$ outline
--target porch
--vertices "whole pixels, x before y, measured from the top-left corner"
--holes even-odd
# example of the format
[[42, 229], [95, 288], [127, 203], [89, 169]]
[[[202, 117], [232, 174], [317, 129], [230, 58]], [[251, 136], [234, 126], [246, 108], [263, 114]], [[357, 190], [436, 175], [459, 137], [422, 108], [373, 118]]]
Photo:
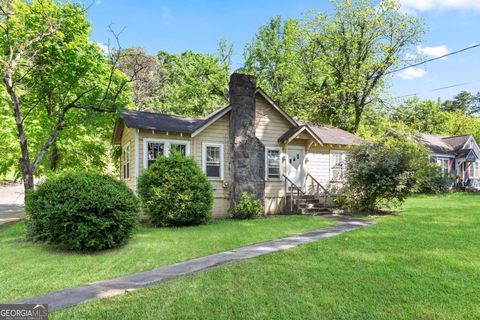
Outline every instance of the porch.
[[[334, 205], [333, 199], [341, 187], [344, 179], [345, 164], [347, 145], [325, 143], [314, 130], [307, 126], [301, 126], [286, 132], [279, 140], [283, 152], [281, 160], [280, 180], [282, 181], [282, 200], [284, 212], [288, 213], [313, 214], [327, 214]], [[276, 162], [267, 150], [267, 182], [271, 176], [272, 171], [271, 164]]]

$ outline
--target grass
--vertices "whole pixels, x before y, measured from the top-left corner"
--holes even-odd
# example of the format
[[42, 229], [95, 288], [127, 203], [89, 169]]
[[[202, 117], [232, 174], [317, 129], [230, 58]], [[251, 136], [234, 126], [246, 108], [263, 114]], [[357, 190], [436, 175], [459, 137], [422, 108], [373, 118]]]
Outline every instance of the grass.
[[113, 298], [100, 300], [53, 313], [52, 319], [204, 319], [227, 318], [282, 319], [480, 319], [480, 195], [455, 194], [444, 197], [415, 197], [407, 201], [400, 215], [377, 218], [377, 225], [317, 242], [284, 252], [277, 253], [219, 268]]
[[228, 220], [217, 220], [207, 225], [184, 228], [150, 228], [140, 227], [133, 239], [124, 247], [95, 254], [85, 254], [56, 251], [46, 245], [29, 243], [25, 239], [25, 226], [23, 222], [11, 225], [0, 226], [0, 303], [2, 303], [99, 280], [108, 279], [136, 272], [146, 271], [157, 267], [239, 247], [249, 244], [273, 239], [323, 227], [334, 224], [334, 222], [317, 217], [295, 216], [285, 216], [272, 218], [240, 221]]

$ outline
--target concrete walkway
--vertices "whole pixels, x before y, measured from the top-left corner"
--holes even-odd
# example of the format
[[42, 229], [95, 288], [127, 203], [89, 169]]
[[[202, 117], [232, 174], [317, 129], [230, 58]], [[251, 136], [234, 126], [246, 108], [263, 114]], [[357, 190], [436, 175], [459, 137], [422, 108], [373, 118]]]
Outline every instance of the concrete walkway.
[[23, 218], [24, 214], [24, 189], [22, 183], [12, 183], [4, 185], [0, 185], [0, 224], [15, 221]]
[[228, 251], [210, 255], [166, 266], [149, 271], [129, 275], [114, 279], [97, 282], [77, 287], [50, 293], [42, 296], [34, 297], [13, 302], [14, 303], [48, 304], [51, 311], [82, 303], [94, 299], [119, 295], [131, 290], [142, 288], [179, 277], [193, 274], [228, 263], [252, 258], [292, 248], [300, 245], [335, 236], [345, 232], [372, 225], [374, 222], [360, 219], [331, 215], [326, 217], [341, 222], [340, 224], [297, 235], [251, 245]]

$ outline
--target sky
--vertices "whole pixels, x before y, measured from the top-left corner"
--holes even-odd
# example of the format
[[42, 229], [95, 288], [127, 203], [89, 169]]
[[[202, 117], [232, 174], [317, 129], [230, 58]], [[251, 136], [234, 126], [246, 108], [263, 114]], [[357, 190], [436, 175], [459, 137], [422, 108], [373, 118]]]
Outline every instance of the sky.
[[[88, 11], [93, 30], [91, 39], [101, 44], [106, 44], [113, 39], [108, 30], [110, 25], [116, 31], [123, 30], [120, 38], [122, 47], [144, 47], [149, 53], [154, 54], [161, 50], [178, 53], [188, 50], [204, 53], [215, 53], [220, 39], [226, 39], [234, 43], [233, 69], [241, 67], [243, 59], [243, 49], [246, 43], [250, 42], [260, 26], [265, 24], [271, 17], [280, 15], [284, 18], [300, 17], [309, 10], [333, 11], [330, 2], [326, 0], [235, 0], [189, 0], [90, 0], [86, 5], [91, 5]], [[480, 0], [398, 0], [406, 13], [423, 18], [427, 27], [427, 31], [422, 44], [411, 50], [408, 57], [432, 58], [476, 44], [480, 44]], [[480, 47], [394, 74], [389, 91], [391, 98], [416, 94], [421, 98], [448, 100], [463, 89], [475, 93], [480, 91]], [[446, 89], [439, 88], [454, 86]]]

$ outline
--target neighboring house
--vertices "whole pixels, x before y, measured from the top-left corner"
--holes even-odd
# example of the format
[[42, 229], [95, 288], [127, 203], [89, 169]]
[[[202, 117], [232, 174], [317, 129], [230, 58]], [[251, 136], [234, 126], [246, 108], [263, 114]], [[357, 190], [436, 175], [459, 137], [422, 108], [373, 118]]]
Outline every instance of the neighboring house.
[[431, 152], [430, 156], [430, 160], [441, 166], [443, 174], [446, 176], [451, 176], [459, 179], [459, 182], [464, 185], [468, 180], [480, 178], [480, 159], [480, 150], [474, 136], [470, 134], [450, 137], [444, 137], [426, 134], [422, 134], [419, 138], [420, 142], [429, 148]]
[[362, 139], [338, 128], [298, 122], [279, 107], [260, 89], [256, 87], [254, 78], [241, 74], [235, 73], [231, 76], [229, 88], [230, 104], [201, 119], [182, 117], [158, 113], [128, 110], [124, 110], [114, 129], [114, 142], [122, 146], [121, 169], [121, 176], [132, 189], [136, 189], [137, 179], [148, 166], [160, 155], [168, 156], [172, 149], [193, 157], [212, 183], [214, 192], [214, 217], [225, 216], [229, 208], [239, 200], [243, 191], [254, 194], [258, 198], [264, 200], [265, 213], [271, 214], [284, 212], [288, 195], [297, 188], [308, 194], [322, 187], [327, 188], [342, 181], [344, 173], [343, 163], [349, 146], [362, 143]]

